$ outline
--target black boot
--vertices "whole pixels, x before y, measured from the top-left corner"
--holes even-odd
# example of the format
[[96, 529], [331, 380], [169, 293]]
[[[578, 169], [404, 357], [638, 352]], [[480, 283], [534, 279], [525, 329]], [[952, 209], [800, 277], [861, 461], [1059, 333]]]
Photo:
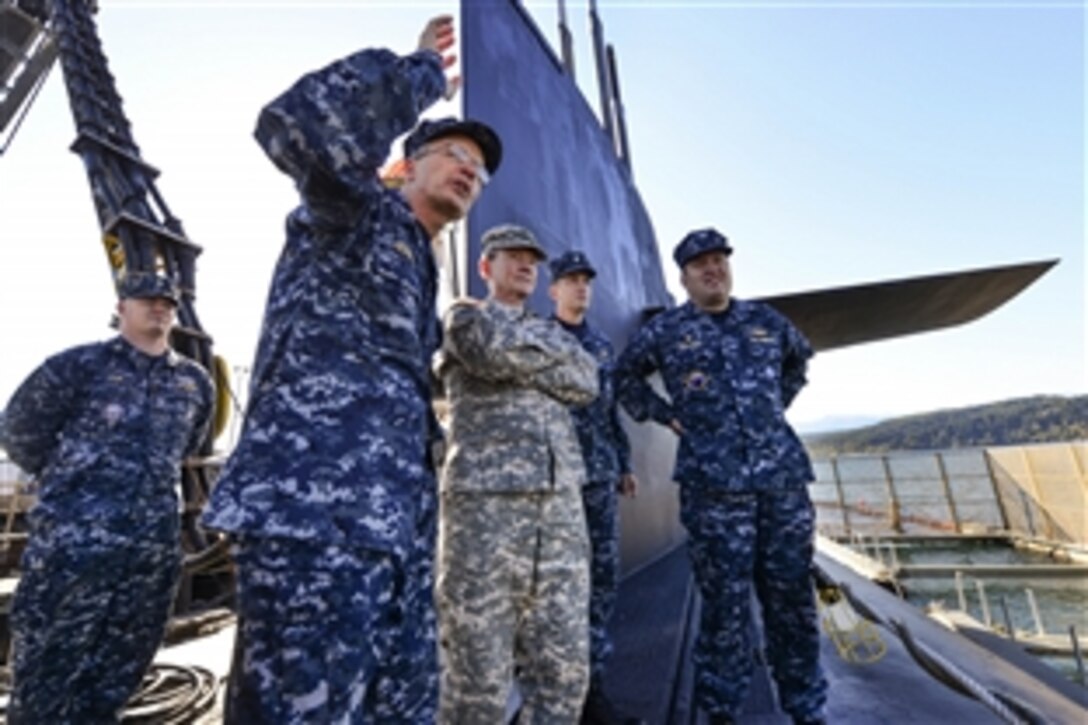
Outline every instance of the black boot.
[[618, 709], [605, 693], [603, 687], [594, 681], [590, 688], [583, 709], [581, 721], [582, 725], [643, 725], [643, 721]]

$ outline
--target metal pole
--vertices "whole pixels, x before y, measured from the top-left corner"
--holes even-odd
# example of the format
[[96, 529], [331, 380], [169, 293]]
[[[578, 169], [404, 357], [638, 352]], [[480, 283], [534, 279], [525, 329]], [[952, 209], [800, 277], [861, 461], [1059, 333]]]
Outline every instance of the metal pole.
[[597, 73], [601, 118], [604, 128], [614, 149], [616, 145], [616, 136], [613, 124], [613, 117], [611, 105], [612, 92], [609, 81], [603, 33], [603, 26], [598, 15], [595, 0], [591, 0], [589, 8], [592, 35]]
[[450, 292], [454, 299], [461, 297], [464, 293], [462, 291], [463, 287], [461, 275], [458, 243], [457, 226], [451, 226], [446, 239], [447, 244], [446, 248], [447, 252], [446, 261], [450, 286]]
[[853, 533], [842, 487], [842, 483], [836, 456], [832, 456], [828, 461], [832, 471], [837, 499], [842, 513], [844, 527], [847, 534]]
[[630, 175], [632, 171], [629, 146], [626, 127], [625, 112], [621, 96], [619, 79], [614, 47], [609, 43], [606, 49], [611, 90], [611, 95], [614, 125], [620, 158]]
[[1025, 588], [1025, 591], [1034, 623], [1036, 632], [1040, 637], [1045, 635], [1045, 629], [1042, 622], [1040, 613], [1035, 596], [1031, 588]]
[[1009, 515], [994, 466], [990, 455], [988, 449], [983, 449], [982, 453], [985, 466], [987, 470], [995, 498], [1001, 518], [1003, 530], [1007, 533], [1011, 533], [1011, 524]]
[[1007, 633], [1010, 640], [1014, 641], [1016, 640], [1015, 631], [1013, 627], [1007, 604], [1007, 600], [1005, 596], [999, 597], [999, 602], [1003, 613], [1003, 617]]
[[980, 601], [981, 611], [984, 624], [988, 627], [992, 627], [992, 619], [986, 595], [985, 586], [982, 581], [976, 579], [975, 582]]
[[962, 571], [955, 571], [955, 585], [959, 608], [963, 612], [967, 612], [967, 602], [964, 587], [964, 580]]
[[1085, 666], [1075, 625], [1070, 625], [1069, 630], [1075, 662], [1077, 667], [1077, 678], [1082, 686], [1088, 686], [1088, 680], [1086, 680], [1086, 675]]
[[942, 453], [936, 452], [935, 457], [949, 512], [952, 518], [954, 526], [954, 530], [958, 533], [962, 533], [962, 525], [955, 502], [943, 457]]
[[898, 571], [900, 567], [900, 563], [898, 559], [897, 550], [894, 541], [887, 541], [886, 544], [890, 553], [890, 561], [895, 571]]
[[573, 81], [575, 78], [575, 71], [572, 35], [567, 24], [566, 5], [565, 0], [559, 0], [558, 5], [559, 18], [558, 25], [561, 44], [561, 50], [563, 62], [567, 73]]
[[880, 458], [884, 474], [887, 493], [889, 497], [889, 523], [892, 530], [897, 533], [903, 533], [900, 506], [891, 471], [888, 456], [882, 455]]

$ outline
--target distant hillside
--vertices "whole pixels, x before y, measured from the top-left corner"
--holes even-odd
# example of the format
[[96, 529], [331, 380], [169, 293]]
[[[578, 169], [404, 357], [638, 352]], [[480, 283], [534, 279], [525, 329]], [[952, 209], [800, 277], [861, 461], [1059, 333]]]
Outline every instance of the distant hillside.
[[892, 419], [857, 429], [805, 436], [805, 441], [811, 453], [818, 455], [860, 452], [879, 452], [903, 450], [927, 450], [1047, 442], [1057, 442], [1088, 439], [1088, 395], [1074, 397], [1038, 396], [958, 409], [940, 411]]

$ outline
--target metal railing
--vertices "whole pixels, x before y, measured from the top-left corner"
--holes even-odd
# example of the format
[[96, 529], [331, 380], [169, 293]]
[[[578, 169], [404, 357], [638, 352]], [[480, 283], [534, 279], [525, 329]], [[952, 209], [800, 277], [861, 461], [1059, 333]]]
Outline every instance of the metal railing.
[[817, 478], [811, 489], [821, 531], [832, 536], [907, 534], [969, 534], [1000, 533], [1083, 548], [1088, 546], [1088, 441], [1067, 443], [860, 455], [845, 455], [814, 459]]

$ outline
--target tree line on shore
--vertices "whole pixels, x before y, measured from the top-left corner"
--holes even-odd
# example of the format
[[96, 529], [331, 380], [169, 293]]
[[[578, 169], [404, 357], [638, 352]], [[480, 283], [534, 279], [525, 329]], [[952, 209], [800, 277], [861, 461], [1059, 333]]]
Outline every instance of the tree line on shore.
[[958, 448], [1088, 440], [1088, 395], [1064, 397], [1040, 395], [963, 408], [937, 411], [891, 419], [855, 429], [805, 435], [805, 442], [812, 455], [827, 455], [845, 453], [875, 453], [904, 450], [936, 450]]

